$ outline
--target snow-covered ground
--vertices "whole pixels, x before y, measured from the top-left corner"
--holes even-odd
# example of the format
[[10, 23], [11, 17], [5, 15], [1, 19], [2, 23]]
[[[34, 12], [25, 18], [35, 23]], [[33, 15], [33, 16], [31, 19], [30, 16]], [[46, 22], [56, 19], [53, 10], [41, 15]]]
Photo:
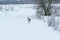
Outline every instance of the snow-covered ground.
[[[21, 16], [21, 15], [24, 16], [31, 16], [32, 13], [34, 15], [36, 11], [33, 7], [34, 7], [34, 4], [19, 4], [21, 5], [17, 4], [19, 5], [16, 4], [14, 5], [0, 5], [0, 16], [3, 16], [7, 14], [9, 16]], [[32, 10], [32, 8], [33, 8], [33, 9]], [[24, 15], [22, 15], [22, 14], [23, 14]], [[26, 14], [27, 14], [28, 15], [26, 15]]]
[[60, 33], [57, 32], [53, 30], [53, 28], [48, 27], [46, 22], [45, 24], [43, 21], [33, 19], [33, 17], [31, 23], [28, 23], [27, 18], [26, 17], [14, 16], [0, 16], [0, 40], [60, 40]]
[[[43, 20], [38, 20], [38, 19], [36, 19], [34, 16], [35, 14], [34, 13], [35, 13], [35, 10], [29, 9], [27, 8], [27, 9], [22, 8], [20, 11], [16, 13], [16, 11], [13, 12], [12, 13], [14, 13], [14, 14], [11, 14], [11, 12], [7, 12], [8, 13], [8, 15], [6, 15], [4, 14], [5, 12], [0, 12], [1, 13], [1, 15], [0, 15], [0, 40], [60, 40], [60, 33], [54, 30], [53, 29], [52, 27], [48, 27], [48, 25], [47, 22], [43, 22]], [[30, 16], [31, 17], [31, 23], [28, 23], [28, 21], [27, 21], [27, 16]], [[4, 15], [2, 15], [2, 13], [3, 13]], [[19, 13], [21, 13], [20, 15]], [[10, 14], [11, 14], [11, 15]], [[46, 19], [45, 20], [46, 20]]]

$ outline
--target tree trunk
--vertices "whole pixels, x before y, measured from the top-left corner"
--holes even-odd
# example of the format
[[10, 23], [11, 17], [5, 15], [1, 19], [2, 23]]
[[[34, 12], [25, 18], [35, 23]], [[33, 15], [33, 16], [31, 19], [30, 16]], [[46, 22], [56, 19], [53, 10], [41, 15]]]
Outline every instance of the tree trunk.
[[45, 10], [45, 16], [51, 16], [50, 10], [46, 9], [48, 10]]

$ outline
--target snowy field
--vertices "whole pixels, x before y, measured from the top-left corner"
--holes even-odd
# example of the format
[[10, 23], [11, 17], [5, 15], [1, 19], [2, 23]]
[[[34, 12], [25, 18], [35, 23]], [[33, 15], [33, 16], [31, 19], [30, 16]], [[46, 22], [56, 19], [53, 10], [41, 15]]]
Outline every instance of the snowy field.
[[3, 16], [1, 17], [0, 15], [0, 40], [60, 40], [60, 33], [53, 30], [53, 28], [48, 27], [46, 22], [45, 24], [43, 21], [33, 19], [33, 17], [31, 23], [28, 23], [27, 19], [25, 18], [27, 17], [22, 17], [18, 16], [20, 17], [14, 16], [15, 17], [11, 16], [6, 17], [8, 16]]
[[[35, 9], [34, 11], [31, 9], [22, 9], [24, 8], [20, 9], [24, 11], [19, 12], [21, 11], [19, 10], [20, 11], [16, 13], [16, 11], [14, 12], [12, 12], [14, 14], [11, 14], [11, 12], [6, 12], [7, 13], [9, 14], [5, 15], [4, 13], [6, 13], [4, 12], [0, 12], [0, 40], [60, 40], [60, 33], [54, 30], [53, 29], [52, 27], [48, 27], [47, 22], [43, 22], [43, 20], [39, 20], [32, 16], [36, 14], [33, 13], [35, 13]], [[27, 16], [30, 16], [32, 20], [31, 19], [31, 23], [28, 23], [27, 18]], [[28, 11], [27, 12], [27, 10], [28, 10]], [[30, 10], [30, 11], [29, 12], [29, 10]], [[2, 14], [2, 13], [3, 13], [4, 14]], [[20, 13], [22, 14], [19, 14]], [[29, 13], [29, 14], [28, 15], [28, 13]], [[45, 18], [45, 20], [46, 20], [46, 19]]]

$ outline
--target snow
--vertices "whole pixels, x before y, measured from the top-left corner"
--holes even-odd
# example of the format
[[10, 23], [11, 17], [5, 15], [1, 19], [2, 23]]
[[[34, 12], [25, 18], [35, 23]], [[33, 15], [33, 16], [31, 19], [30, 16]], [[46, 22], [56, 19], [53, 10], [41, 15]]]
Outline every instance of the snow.
[[[1, 5], [0, 6], [2, 6], [2, 10], [0, 12], [0, 16], [4, 16], [4, 15], [8, 14], [8, 16], [29, 16], [35, 15], [36, 10], [33, 9], [32, 11], [33, 5], [27, 4], [22, 4], [24, 5], [20, 4], [22, 5]], [[12, 12], [11, 7], [13, 7], [13, 11]], [[8, 11], [5, 10], [8, 9]], [[28, 5], [28, 6], [27, 7], [27, 5]], [[22, 15], [22, 14], [23, 14], [24, 15]], [[27, 14], [28, 15], [26, 15], [26, 14]]]
[[3, 16], [1, 17], [0, 15], [0, 40], [60, 40], [60, 33], [57, 32], [52, 29], [53, 28], [48, 27], [47, 23], [45, 23], [42, 21], [33, 19], [33, 17], [31, 23], [28, 23], [27, 18], [26, 17], [14, 16]]
[[[54, 31], [52, 27], [48, 27], [47, 21], [45, 23], [44, 20], [40, 20], [35, 18], [35, 16], [34, 16], [35, 14], [34, 13], [35, 13], [35, 10], [34, 11], [32, 9], [29, 9], [27, 8], [27, 9], [23, 9], [23, 8], [21, 8], [21, 11], [19, 10], [19, 12], [17, 12], [17, 14], [15, 14], [16, 13], [16, 11], [14, 11], [14, 14], [11, 14], [11, 12], [7, 12], [7, 13], [10, 13], [5, 16], [5, 14], [4, 14], [5, 12], [1, 12], [1, 14], [3, 13], [4, 15], [0, 15], [0, 40], [60, 40], [60, 33], [54, 30]], [[27, 16], [30, 16], [31, 17], [31, 23], [28, 23], [28, 21], [27, 21]], [[18, 14], [18, 13], [21, 13], [21, 14]], [[45, 18], [45, 20], [48, 20]], [[24, 10], [22, 11], [22, 10]], [[29, 11], [30, 10], [30, 11]], [[29, 13], [29, 14], [28, 13]], [[10, 14], [11, 14], [11, 15]], [[19, 15], [19, 16], [18, 16]]]

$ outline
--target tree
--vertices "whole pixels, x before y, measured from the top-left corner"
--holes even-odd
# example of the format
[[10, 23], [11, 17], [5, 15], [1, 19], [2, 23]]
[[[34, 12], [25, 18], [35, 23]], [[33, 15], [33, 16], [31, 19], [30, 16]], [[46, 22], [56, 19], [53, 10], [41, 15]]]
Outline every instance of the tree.
[[46, 16], [50, 16], [51, 14], [50, 9], [52, 8], [51, 4], [52, 5], [53, 0], [40, 0], [40, 3], [38, 7], [37, 6], [38, 11], [37, 9], [38, 12], [40, 8], [42, 8]]

